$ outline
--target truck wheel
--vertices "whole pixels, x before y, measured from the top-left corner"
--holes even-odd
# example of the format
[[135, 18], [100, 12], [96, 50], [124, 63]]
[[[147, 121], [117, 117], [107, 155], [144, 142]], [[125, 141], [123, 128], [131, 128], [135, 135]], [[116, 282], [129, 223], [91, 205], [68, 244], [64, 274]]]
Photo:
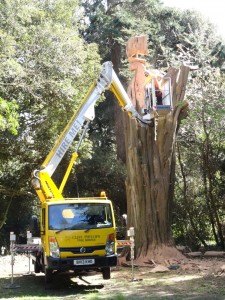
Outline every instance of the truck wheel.
[[45, 268], [45, 283], [51, 283], [53, 279], [53, 277], [52, 270], [50, 269]]
[[111, 271], [110, 267], [104, 267], [106, 268], [102, 268], [102, 273], [104, 281], [105, 280], [107, 280], [111, 278]]

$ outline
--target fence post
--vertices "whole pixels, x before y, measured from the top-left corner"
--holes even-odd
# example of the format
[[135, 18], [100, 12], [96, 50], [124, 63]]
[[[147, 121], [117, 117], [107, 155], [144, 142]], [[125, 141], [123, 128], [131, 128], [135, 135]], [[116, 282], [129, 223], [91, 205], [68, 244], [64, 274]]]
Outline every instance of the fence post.
[[14, 289], [12, 288], [17, 288], [21, 287], [19, 285], [15, 285], [14, 282], [14, 272], [13, 268], [15, 260], [14, 256], [15, 248], [16, 234], [15, 236], [14, 232], [10, 232], [10, 244], [11, 260], [11, 284], [6, 286], [5, 287], [5, 288], [9, 288]]
[[134, 231], [134, 227], [130, 227], [127, 233], [127, 234], [130, 238], [131, 244], [131, 256], [132, 272], [132, 281], [134, 281], [134, 245], [135, 247], [134, 242], [134, 238], [135, 234]]

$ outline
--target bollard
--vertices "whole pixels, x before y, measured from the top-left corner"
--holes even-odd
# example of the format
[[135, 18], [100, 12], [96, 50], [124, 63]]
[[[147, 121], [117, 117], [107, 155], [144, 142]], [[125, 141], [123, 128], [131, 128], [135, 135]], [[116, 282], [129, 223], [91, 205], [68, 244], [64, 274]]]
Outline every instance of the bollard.
[[134, 231], [134, 227], [130, 227], [127, 233], [127, 234], [130, 238], [131, 244], [131, 256], [132, 272], [132, 281], [134, 281], [134, 234], [135, 236]]
[[127, 232], [128, 237], [130, 237], [131, 244], [130, 249], [131, 247], [131, 256], [132, 272], [132, 277], [131, 281], [133, 282], [134, 281], [140, 281], [143, 279], [135, 279], [134, 276], [134, 249], [135, 245], [134, 240], [135, 233], [134, 231], [134, 227], [130, 227], [128, 231]]

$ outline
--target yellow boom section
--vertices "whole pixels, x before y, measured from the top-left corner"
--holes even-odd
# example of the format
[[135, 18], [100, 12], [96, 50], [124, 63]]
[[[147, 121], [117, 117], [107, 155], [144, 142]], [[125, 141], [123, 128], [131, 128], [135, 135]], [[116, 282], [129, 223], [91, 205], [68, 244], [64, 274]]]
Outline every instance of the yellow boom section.
[[[96, 102], [100, 97], [104, 90], [108, 88], [113, 92], [123, 110], [127, 112], [129, 116], [134, 118], [142, 125], [147, 125], [151, 123], [151, 121], [144, 119], [139, 115], [122, 85], [113, 69], [112, 62], [107, 62], [102, 65], [102, 69], [98, 79], [91, 87], [78, 109], [74, 114], [45, 160], [42, 165], [40, 171], [34, 170], [32, 182], [35, 189], [36, 190], [41, 201], [53, 198], [63, 199], [62, 192], [73, 165], [77, 157], [77, 153], [73, 156], [59, 189], [55, 185], [51, 177], [78, 133], [83, 129], [84, 133], [86, 132], [89, 122], [93, 120], [95, 116], [95, 106]], [[82, 141], [83, 134], [81, 138]]]

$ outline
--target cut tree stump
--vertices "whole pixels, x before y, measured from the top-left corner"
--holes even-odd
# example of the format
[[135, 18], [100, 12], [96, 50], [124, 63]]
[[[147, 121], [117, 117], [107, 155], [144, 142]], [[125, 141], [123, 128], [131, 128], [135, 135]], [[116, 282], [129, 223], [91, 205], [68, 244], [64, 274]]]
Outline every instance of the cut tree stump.
[[[183, 254], [174, 247], [171, 231], [171, 219], [174, 189], [175, 175], [175, 161], [176, 139], [181, 119], [186, 117], [188, 109], [188, 102], [184, 100], [188, 76], [190, 68], [188, 66], [182, 65], [179, 69], [170, 67], [166, 76], [171, 78], [173, 110], [168, 110], [166, 114], [158, 111], [155, 118], [153, 127], [143, 127], [126, 116], [124, 116], [125, 124], [124, 129], [126, 156], [127, 176], [126, 180], [128, 227], [135, 227], [135, 241], [136, 263], [141, 264], [151, 258], [158, 262], [164, 262], [164, 260], [173, 258], [180, 259], [184, 258]], [[127, 47], [127, 52], [129, 64], [129, 69], [135, 72], [127, 91], [128, 95], [136, 109], [140, 114], [145, 106], [145, 94], [146, 78], [152, 74], [150, 73], [145, 74], [145, 60], [138, 54], [144, 54], [146, 45], [145, 37], [136, 37], [129, 41]]]

